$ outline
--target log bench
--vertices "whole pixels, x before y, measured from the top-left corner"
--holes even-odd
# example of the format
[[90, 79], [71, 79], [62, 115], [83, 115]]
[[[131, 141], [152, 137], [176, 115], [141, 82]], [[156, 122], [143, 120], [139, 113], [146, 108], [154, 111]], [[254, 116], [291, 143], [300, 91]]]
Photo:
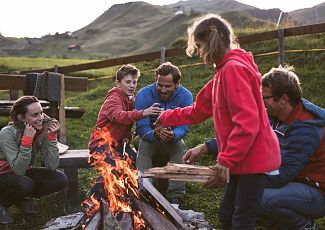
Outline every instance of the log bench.
[[89, 168], [88, 159], [90, 155], [88, 149], [80, 149], [78, 150], [68, 150], [59, 156], [59, 168], [63, 168], [65, 173], [68, 178], [68, 187], [66, 191], [66, 196], [69, 201], [73, 201], [77, 199], [78, 197], [78, 168]]

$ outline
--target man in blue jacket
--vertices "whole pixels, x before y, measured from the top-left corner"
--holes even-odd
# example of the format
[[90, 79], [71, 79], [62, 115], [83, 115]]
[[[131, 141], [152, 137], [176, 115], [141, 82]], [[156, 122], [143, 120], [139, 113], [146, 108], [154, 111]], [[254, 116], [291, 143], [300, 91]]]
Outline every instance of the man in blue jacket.
[[[167, 127], [159, 131], [154, 129], [154, 123], [158, 116], [151, 116], [142, 119], [136, 122], [136, 136], [135, 141], [138, 146], [137, 167], [139, 171], [145, 171], [153, 166], [153, 160], [162, 159], [162, 158], [177, 163], [181, 163], [185, 148], [183, 138], [186, 134], [189, 126]], [[179, 107], [185, 107], [192, 104], [193, 98], [189, 90], [180, 85], [181, 74], [178, 68], [169, 62], [165, 62], [156, 69], [156, 80], [153, 84], [146, 86], [139, 91], [136, 97], [135, 106], [136, 110], [142, 110], [146, 109], [155, 103], [163, 110], [172, 109]], [[177, 181], [169, 181], [167, 191], [165, 195], [170, 202], [180, 204], [185, 193], [185, 183]]]
[[[317, 225], [314, 220], [325, 216], [325, 110], [302, 98], [302, 91], [300, 87], [299, 77], [289, 68], [274, 68], [263, 76], [262, 85], [262, 92], [264, 103], [270, 118], [270, 122], [279, 139], [281, 151], [281, 158], [282, 162], [278, 174], [274, 174], [268, 175], [261, 204], [261, 216], [271, 221], [270, 225], [277, 224], [278, 229], [317, 229]], [[183, 158], [185, 162], [190, 163], [196, 160], [202, 153], [209, 152], [217, 153], [217, 146], [215, 140], [211, 140], [205, 144], [196, 147], [188, 151]]]

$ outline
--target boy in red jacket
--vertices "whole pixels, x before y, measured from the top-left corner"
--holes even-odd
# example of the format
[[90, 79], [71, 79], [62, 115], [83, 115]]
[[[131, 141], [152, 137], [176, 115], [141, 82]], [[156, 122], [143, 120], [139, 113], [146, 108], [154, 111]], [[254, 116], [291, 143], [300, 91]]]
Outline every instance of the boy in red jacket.
[[[106, 155], [110, 153], [108, 147], [112, 147], [113, 149], [121, 154], [127, 153], [132, 160], [135, 166], [136, 154], [128, 144], [131, 137], [131, 129], [134, 122], [147, 116], [154, 115], [159, 115], [161, 112], [160, 108], [154, 106], [154, 105], [144, 110], [134, 110], [134, 96], [140, 72], [135, 66], [129, 65], [124, 65], [118, 69], [116, 73], [116, 87], [115, 87], [108, 91], [103, 104], [100, 109], [95, 127], [91, 135], [89, 143], [89, 149], [91, 153], [95, 151], [98, 152], [107, 152]], [[102, 145], [100, 143], [103, 139], [100, 133], [105, 127], [113, 139], [112, 146]]]
[[188, 30], [189, 35], [187, 53], [190, 57], [196, 50], [205, 64], [215, 64], [215, 76], [201, 90], [196, 98], [196, 102], [191, 106], [167, 111], [161, 114], [157, 122], [157, 128], [164, 126], [174, 126], [184, 124], [197, 124], [212, 116], [214, 121], [215, 133], [219, 151], [217, 162], [214, 168], [216, 175], [208, 180], [205, 184], [208, 187], [220, 187], [226, 184], [224, 195], [219, 211], [219, 220], [223, 229], [240, 229], [251, 230], [255, 229], [255, 221], [259, 208], [267, 173], [277, 169], [280, 165], [280, 155], [278, 139], [270, 126], [264, 106], [260, 90], [261, 76], [256, 65], [253, 60], [252, 54], [238, 48], [239, 46], [234, 40], [234, 36], [230, 24], [217, 15], [209, 14], [194, 22]]

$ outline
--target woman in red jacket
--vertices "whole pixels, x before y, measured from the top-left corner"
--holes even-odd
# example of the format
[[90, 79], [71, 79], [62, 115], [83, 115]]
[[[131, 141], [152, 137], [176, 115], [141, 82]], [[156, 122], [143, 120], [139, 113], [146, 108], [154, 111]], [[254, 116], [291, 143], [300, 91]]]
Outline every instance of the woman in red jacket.
[[280, 165], [280, 154], [278, 140], [270, 126], [263, 102], [260, 90], [261, 78], [258, 68], [254, 62], [252, 54], [238, 48], [239, 46], [234, 40], [233, 31], [230, 24], [218, 15], [209, 14], [200, 19], [196, 20], [192, 26], [188, 28], [188, 46], [186, 51], [189, 56], [197, 52], [205, 64], [214, 64], [215, 70], [214, 77], [204, 86], [196, 97], [196, 101], [192, 106], [168, 110], [160, 115], [157, 124], [158, 128], [165, 126], [174, 126], [184, 124], [197, 124], [212, 116], [214, 121], [215, 133], [219, 151], [217, 161], [214, 167], [216, 174], [204, 184], [208, 187], [219, 187], [226, 184], [224, 195], [219, 211], [219, 221], [224, 229], [238, 229], [253, 230], [255, 226], [255, 221], [263, 191], [266, 177], [266, 173], [276, 170]]

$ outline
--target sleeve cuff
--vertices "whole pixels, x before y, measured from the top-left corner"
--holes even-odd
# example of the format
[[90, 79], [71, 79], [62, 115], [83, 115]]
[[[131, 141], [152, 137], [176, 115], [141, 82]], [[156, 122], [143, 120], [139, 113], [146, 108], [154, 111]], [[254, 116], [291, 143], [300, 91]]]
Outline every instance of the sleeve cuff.
[[21, 146], [26, 147], [31, 147], [33, 143], [33, 137], [29, 136], [22, 136], [21, 141]]
[[53, 141], [57, 139], [57, 133], [48, 133], [48, 140]]

